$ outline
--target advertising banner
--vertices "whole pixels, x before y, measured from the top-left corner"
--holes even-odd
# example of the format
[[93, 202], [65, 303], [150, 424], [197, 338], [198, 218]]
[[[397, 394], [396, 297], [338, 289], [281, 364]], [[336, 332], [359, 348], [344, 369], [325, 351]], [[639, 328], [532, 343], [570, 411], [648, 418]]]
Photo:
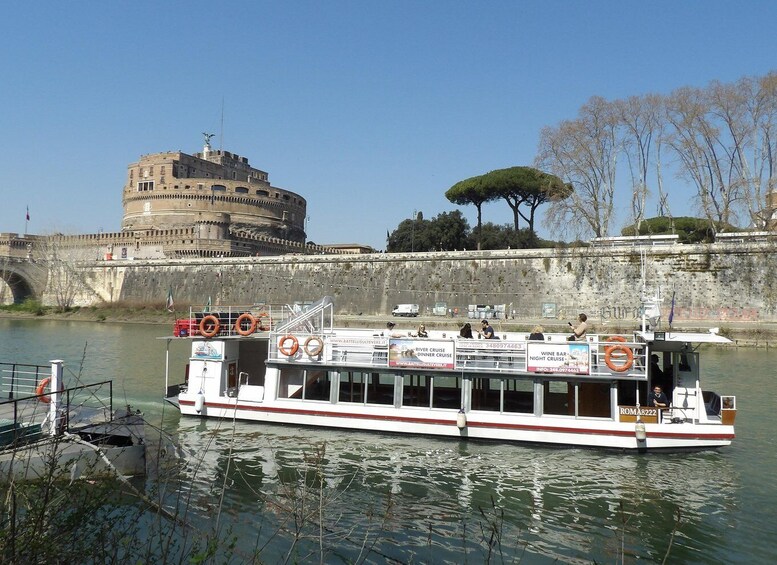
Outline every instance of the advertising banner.
[[389, 339], [389, 367], [408, 367], [453, 369], [454, 365], [454, 342], [450, 340], [408, 339]]
[[213, 342], [207, 341], [197, 341], [195, 344], [193, 358], [219, 360], [223, 358], [223, 349], [224, 345], [223, 342], [217, 341]]
[[552, 373], [590, 374], [589, 362], [589, 345], [585, 343], [570, 342], [566, 343], [530, 342], [527, 345], [527, 370], [531, 372]]

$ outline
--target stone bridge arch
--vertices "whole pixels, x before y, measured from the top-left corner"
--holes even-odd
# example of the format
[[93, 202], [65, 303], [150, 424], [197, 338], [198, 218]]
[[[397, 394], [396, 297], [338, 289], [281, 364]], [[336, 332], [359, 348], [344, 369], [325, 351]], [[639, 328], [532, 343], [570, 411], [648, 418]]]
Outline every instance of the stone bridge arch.
[[48, 272], [47, 268], [44, 264], [23, 259], [9, 258], [3, 258], [0, 262], [0, 277], [7, 287], [14, 304], [19, 304], [29, 298], [37, 300], [41, 300], [45, 290]]

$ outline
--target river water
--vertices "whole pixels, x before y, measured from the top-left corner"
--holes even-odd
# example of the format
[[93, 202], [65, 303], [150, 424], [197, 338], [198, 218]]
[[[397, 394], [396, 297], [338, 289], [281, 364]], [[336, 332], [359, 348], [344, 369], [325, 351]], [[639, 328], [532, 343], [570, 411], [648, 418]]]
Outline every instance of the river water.
[[[531, 563], [661, 562], [669, 549], [668, 563], [768, 563], [777, 561], [777, 504], [774, 399], [777, 395], [773, 353], [763, 350], [725, 348], [703, 352], [704, 388], [737, 396], [737, 438], [732, 446], [714, 451], [639, 455], [567, 448], [554, 448], [335, 431], [184, 418], [163, 403], [165, 342], [154, 338], [169, 332], [169, 328], [151, 325], [0, 319], [0, 361], [41, 364], [63, 358], [70, 384], [79, 373], [84, 382], [114, 379], [114, 403], [128, 403], [142, 410], [152, 424], [162, 430], [163, 444], [173, 441], [184, 468], [169, 485], [187, 505], [187, 515], [205, 529], [215, 520], [236, 538], [234, 561], [260, 548], [263, 562], [277, 562], [292, 552], [292, 561], [322, 560], [333, 563], [354, 561], [416, 563], [512, 562]], [[179, 382], [189, 347], [183, 341], [172, 344], [171, 382]]]

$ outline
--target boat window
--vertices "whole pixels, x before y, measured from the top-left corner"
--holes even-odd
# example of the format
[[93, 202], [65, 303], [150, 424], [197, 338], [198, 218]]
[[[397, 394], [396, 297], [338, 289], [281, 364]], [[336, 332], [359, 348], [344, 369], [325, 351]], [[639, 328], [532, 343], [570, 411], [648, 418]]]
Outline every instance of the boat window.
[[360, 372], [341, 372], [340, 379], [339, 402], [349, 402], [364, 403], [364, 391], [365, 375]]
[[501, 411], [502, 387], [505, 380], [482, 378], [474, 378], [472, 386], [472, 403], [471, 408], [474, 410]]
[[332, 379], [329, 372], [321, 370], [314, 370], [310, 371], [306, 371], [306, 376], [304, 385], [303, 398], [307, 400], [329, 401], [329, 398]]
[[543, 414], [569, 415], [574, 415], [574, 385], [566, 381], [554, 380], [543, 382]]
[[457, 377], [435, 376], [432, 380], [432, 408], [438, 408], [461, 409], [461, 379]]
[[403, 406], [411, 406], [428, 407], [431, 388], [431, 377], [423, 375], [405, 375], [403, 378], [403, 398], [402, 402]]
[[534, 413], [534, 381], [524, 379], [498, 379], [478, 378], [473, 380], [472, 405], [472, 410], [497, 411], [524, 413]]
[[643, 381], [633, 381], [619, 380], [617, 384], [617, 404], [624, 406], [636, 406], [639, 397], [640, 404], [644, 404], [646, 402], [648, 391], [647, 383]]
[[372, 404], [387, 404], [392, 405], [394, 401], [394, 375], [385, 373], [372, 373], [368, 375], [366, 397], [366, 402]]
[[689, 388], [694, 387], [696, 382], [699, 378], [699, 362], [698, 353], [694, 352], [681, 352], [677, 357], [677, 370], [676, 386]]
[[534, 413], [534, 385], [533, 381], [513, 379], [504, 379], [503, 411], [507, 412], [530, 413]]
[[304, 378], [303, 371], [295, 367], [290, 367], [281, 369], [278, 387], [278, 398], [302, 398]]

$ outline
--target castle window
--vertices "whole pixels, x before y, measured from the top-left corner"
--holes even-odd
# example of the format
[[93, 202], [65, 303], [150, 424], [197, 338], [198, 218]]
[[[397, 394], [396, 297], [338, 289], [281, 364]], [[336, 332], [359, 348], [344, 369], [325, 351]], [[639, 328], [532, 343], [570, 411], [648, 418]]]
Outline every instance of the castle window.
[[154, 181], [144, 181], [142, 182], [138, 182], [137, 185], [137, 191], [140, 192], [146, 191], [150, 191], [154, 190]]
[[261, 196], [269, 197], [270, 195], [268, 191], [264, 190], [256, 190], [256, 195]]
[[211, 190], [216, 191], [226, 191], [226, 186], [222, 185], [212, 185], [211, 188]]
[[236, 187], [235, 190], [236, 193], [245, 194], [249, 193], [249, 189], [244, 187]]

